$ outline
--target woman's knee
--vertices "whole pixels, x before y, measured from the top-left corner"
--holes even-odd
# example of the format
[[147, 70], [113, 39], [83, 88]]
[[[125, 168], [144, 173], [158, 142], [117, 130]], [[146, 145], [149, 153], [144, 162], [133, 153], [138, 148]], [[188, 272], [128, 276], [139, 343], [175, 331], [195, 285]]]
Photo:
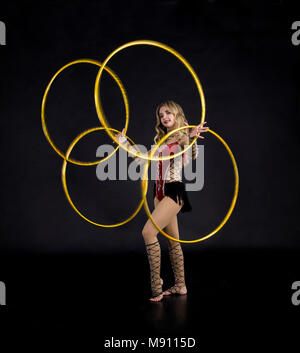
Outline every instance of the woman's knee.
[[154, 242], [157, 237], [157, 233], [159, 233], [155, 230], [154, 230], [146, 224], [143, 229], [142, 232], [143, 238], [148, 241], [152, 241], [153, 240]]

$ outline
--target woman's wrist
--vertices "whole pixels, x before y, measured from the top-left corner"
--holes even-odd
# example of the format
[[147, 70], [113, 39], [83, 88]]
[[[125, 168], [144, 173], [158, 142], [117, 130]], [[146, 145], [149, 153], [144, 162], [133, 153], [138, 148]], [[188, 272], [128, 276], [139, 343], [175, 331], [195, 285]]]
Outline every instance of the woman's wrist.
[[190, 139], [193, 140], [194, 140], [195, 136], [198, 140], [198, 136], [197, 135], [193, 136], [190, 135]]
[[119, 136], [119, 140], [118, 138], [119, 143], [123, 144], [127, 142], [128, 141], [126, 137], [125, 136], [121, 136], [120, 138]]

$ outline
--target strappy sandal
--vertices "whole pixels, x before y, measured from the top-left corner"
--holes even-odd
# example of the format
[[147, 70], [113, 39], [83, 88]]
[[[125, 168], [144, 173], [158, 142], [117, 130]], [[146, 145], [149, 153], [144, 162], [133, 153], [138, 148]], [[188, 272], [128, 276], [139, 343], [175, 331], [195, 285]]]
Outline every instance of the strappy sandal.
[[[164, 295], [172, 295], [176, 294], [183, 295], [187, 294], [187, 291], [185, 283], [184, 264], [184, 258], [181, 246], [178, 242], [174, 244], [170, 242], [168, 242], [168, 246], [170, 259], [174, 275], [175, 281], [175, 285], [165, 291], [164, 290]], [[182, 289], [185, 288], [184, 290]]]
[[[150, 244], [146, 244], [146, 248], [150, 267], [151, 276], [151, 282], [152, 298], [150, 298], [150, 301], [159, 301], [163, 299], [163, 296], [162, 287], [163, 281], [160, 276], [161, 256], [161, 251], [160, 246], [158, 241], [155, 242]], [[160, 297], [158, 296], [162, 296], [160, 299], [156, 300], [155, 298]]]
[[[163, 299], [163, 295], [162, 286], [163, 282], [161, 278], [159, 282], [160, 283], [154, 282], [152, 280], [151, 284], [152, 296], [149, 300], [155, 302], [161, 301]], [[157, 297], [161, 297], [160, 299], [156, 299]]]
[[[187, 294], [187, 290], [185, 284], [183, 283], [184, 284], [180, 286], [180, 284], [178, 280], [175, 280], [175, 285], [163, 292], [164, 297], [165, 296], [172, 295], [185, 295]], [[185, 288], [185, 289], [182, 293], [182, 289]]]

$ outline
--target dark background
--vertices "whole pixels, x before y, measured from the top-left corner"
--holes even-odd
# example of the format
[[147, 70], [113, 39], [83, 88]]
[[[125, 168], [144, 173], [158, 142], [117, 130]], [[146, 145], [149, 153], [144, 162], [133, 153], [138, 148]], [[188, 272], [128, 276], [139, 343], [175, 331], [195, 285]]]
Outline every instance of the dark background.
[[[199, 335], [199, 317], [205, 312], [212, 321], [201, 322], [208, 331], [209, 325], [228, 326], [227, 318], [235, 313], [242, 319], [259, 317], [270, 321], [279, 330], [283, 325], [278, 313], [299, 318], [299, 308], [291, 305], [291, 284], [299, 278], [299, 129], [299, 47], [291, 43], [291, 24], [300, 19], [300, 13], [293, 1], [70, 1], [14, 2], [1, 4], [0, 20], [6, 23], [7, 45], [0, 47], [1, 171], [1, 279], [7, 283], [7, 306], [2, 310], [13, 328], [17, 320], [19, 327], [41, 328], [45, 312], [52, 315], [52, 328], [61, 333], [68, 328], [79, 329], [72, 317], [74, 307], [81, 312], [81, 323], [101, 316], [107, 326], [101, 333], [111, 336], [120, 332], [130, 336], [184, 332], [188, 335]], [[196, 71], [204, 89], [207, 125], [229, 144], [238, 165], [240, 181], [237, 203], [230, 218], [221, 231], [208, 240], [192, 245], [183, 243], [190, 300], [185, 319], [178, 324], [164, 312], [166, 323], [147, 310], [148, 266], [141, 232], [147, 218], [143, 208], [132, 221], [119, 228], [99, 228], [85, 221], [75, 213], [66, 200], [61, 183], [62, 160], [49, 145], [42, 131], [40, 112], [44, 90], [54, 73], [68, 62], [81, 58], [90, 58], [102, 61], [118, 46], [137, 39], [149, 39], [167, 44], [185, 57]], [[190, 124], [200, 123], [201, 105], [192, 77], [177, 59], [161, 49], [148, 46], [136, 46], [118, 53], [107, 65], [118, 74], [126, 89], [130, 105], [129, 138], [150, 148], [154, 138], [155, 108], [162, 100], [171, 99], [181, 104]], [[67, 69], [55, 81], [48, 97], [46, 109], [46, 120], [49, 131], [56, 145], [64, 151], [78, 134], [89, 128], [100, 126], [94, 106], [93, 91], [98, 68], [89, 64], [80, 64]], [[221, 222], [231, 202], [234, 184], [233, 171], [229, 157], [221, 143], [208, 132], [203, 140], [197, 142], [205, 146], [205, 183], [202, 191], [188, 193], [194, 210], [191, 214], [178, 214], [181, 239], [195, 239], [210, 232]], [[140, 183], [131, 181], [100, 181], [95, 178], [96, 167], [82, 167], [69, 164], [67, 176], [70, 193], [75, 203], [86, 216], [102, 224], [116, 223], [128, 217], [136, 208], [140, 193]], [[114, 81], [105, 73], [101, 82], [101, 98], [110, 125], [120, 131], [125, 125], [125, 112], [121, 95]], [[95, 160], [96, 149], [102, 143], [112, 143], [104, 131], [87, 135], [71, 153], [74, 158], [89, 161]], [[171, 284], [170, 269], [163, 235], [159, 235], [163, 253], [163, 273]], [[152, 210], [152, 184], [149, 184], [148, 200]], [[120, 295], [126, 295], [127, 313], [124, 308]], [[15, 319], [21, 310], [25, 310], [24, 320]], [[137, 319], [132, 327], [128, 325], [128, 317]], [[113, 321], [121, 310], [124, 320]], [[279, 322], [270, 315], [262, 314], [267, 308]], [[60, 318], [52, 312], [58, 306]], [[31, 327], [25, 318], [30, 312]], [[109, 303], [103, 313], [103, 301]], [[92, 333], [98, 333], [97, 326], [93, 326]]]
[[[1, 90], [2, 226], [1, 249], [12, 252], [81, 252], [85, 253], [126, 252], [144, 252], [141, 230], [147, 218], [143, 208], [132, 221], [119, 228], [101, 228], [88, 223], [76, 214], [66, 201], [60, 178], [62, 160], [49, 145], [42, 131], [40, 113], [42, 97], [47, 84], [58, 69], [70, 61], [80, 58], [90, 58], [103, 61], [109, 53], [122, 44], [139, 39], [149, 39], [165, 43], [181, 53], [190, 63], [198, 75], [203, 86], [207, 108], [206, 117], [207, 125], [228, 143], [235, 157], [239, 169], [240, 183], [238, 199], [232, 215], [224, 228], [213, 237], [202, 243], [185, 246], [187, 250], [199, 252], [207, 248], [292, 248], [299, 247], [299, 227], [298, 223], [299, 205], [297, 182], [299, 178], [298, 156], [299, 134], [296, 125], [299, 111], [298, 48], [291, 43], [291, 24], [297, 18], [291, 3], [276, 1], [263, 3], [206, 1], [117, 2], [113, 1], [63, 2], [50, 1], [38, 3], [12, 3], [1, 15], [7, 27], [7, 45], [1, 47]], [[131, 113], [128, 134], [135, 142], [150, 147], [155, 135], [155, 108], [162, 100], [171, 99], [181, 104], [190, 124], [198, 124], [201, 116], [201, 106], [196, 87], [191, 76], [180, 62], [170, 54], [158, 48], [147, 46], [135, 46], [119, 53], [107, 64], [117, 73], [127, 90]], [[49, 131], [56, 145], [65, 152], [72, 140], [82, 131], [100, 125], [94, 106], [94, 84], [98, 67], [88, 64], [77, 64], [63, 72], [54, 83], [48, 97], [46, 108], [46, 120]], [[194, 214], [179, 215], [181, 238], [194, 239], [210, 232], [221, 222], [230, 204], [234, 185], [233, 171], [227, 151], [213, 135], [207, 133], [204, 140], [197, 141], [205, 147], [205, 183], [202, 191], [190, 193]], [[132, 181], [101, 182], [95, 177], [96, 166], [84, 167], [68, 165], [68, 186], [74, 202], [87, 217], [102, 224], [116, 223], [128, 217], [135, 209], [139, 200], [140, 183]], [[125, 123], [125, 112], [120, 92], [113, 80], [106, 73], [100, 85], [104, 109], [111, 127], [122, 130]], [[96, 160], [96, 148], [103, 143], [112, 143], [104, 131], [98, 131], [85, 137], [74, 149], [72, 157], [86, 161]], [[152, 206], [152, 184], [147, 198]]]

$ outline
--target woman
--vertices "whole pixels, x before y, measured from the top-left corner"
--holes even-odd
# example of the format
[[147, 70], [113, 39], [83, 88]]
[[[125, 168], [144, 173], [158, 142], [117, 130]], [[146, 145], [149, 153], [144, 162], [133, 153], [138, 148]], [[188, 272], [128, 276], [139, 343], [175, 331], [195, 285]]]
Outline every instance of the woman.
[[[177, 215], [179, 211], [184, 212], [188, 212], [192, 210], [181, 175], [182, 167], [188, 164], [190, 160], [187, 152], [180, 156], [167, 160], [157, 162], [157, 177], [154, 186], [154, 210], [151, 215], [158, 226], [174, 238], [179, 239], [179, 233]], [[183, 254], [180, 243], [167, 238], [169, 253], [175, 279], [175, 285], [163, 292], [162, 287], [163, 281], [160, 276], [161, 258], [161, 249], [157, 237], [158, 231], [149, 218], [142, 231], [150, 266], [152, 297], [149, 301], [161, 301], [164, 295], [178, 294], [183, 295], [187, 293], [184, 272], [184, 261]], [[156, 124], [155, 129], [157, 134], [154, 139], [154, 144], [158, 143], [162, 137], [172, 130], [188, 124], [181, 106], [173, 101], [167, 101], [160, 104], [156, 110]], [[193, 138], [197, 137], [204, 138], [200, 133], [205, 132], [210, 128], [202, 126], [205, 122], [195, 127], [189, 133], [188, 129], [178, 131], [169, 137], [156, 151], [154, 155], [157, 156], [171, 155], [177, 153], [188, 145]], [[124, 128], [121, 134], [116, 134], [116, 137], [120, 143], [125, 144], [129, 150], [133, 148], [124, 135]], [[198, 153], [197, 144], [192, 145], [192, 159], [196, 159]], [[141, 158], [131, 156], [138, 159], [139, 164], [146, 161]], [[150, 151], [147, 152], [149, 157]]]

